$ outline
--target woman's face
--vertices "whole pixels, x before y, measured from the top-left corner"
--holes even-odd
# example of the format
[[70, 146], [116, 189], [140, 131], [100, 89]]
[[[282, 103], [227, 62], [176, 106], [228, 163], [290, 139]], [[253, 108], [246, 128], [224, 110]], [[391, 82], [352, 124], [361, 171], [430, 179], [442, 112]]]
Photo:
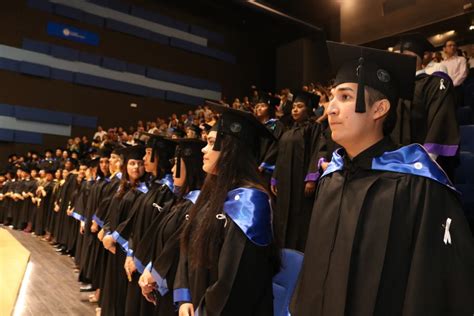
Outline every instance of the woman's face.
[[264, 103], [260, 103], [256, 105], [255, 110], [255, 114], [257, 118], [263, 118], [269, 116], [269, 108], [268, 104]]
[[109, 158], [105, 157], [101, 157], [100, 160], [99, 164], [101, 172], [106, 176], [109, 171]]
[[153, 163], [152, 161], [151, 163], [151, 158], [153, 150], [152, 148], [146, 148], [145, 155], [143, 159], [144, 160], [144, 164], [145, 170], [146, 172], [154, 174], [156, 176], [157, 171], [158, 159], [159, 159], [157, 154], [155, 154]]
[[307, 110], [307, 109], [304, 103], [302, 102], [295, 102], [293, 105], [291, 114], [294, 121], [299, 122], [303, 120], [308, 117]]
[[62, 172], [59, 168], [55, 173], [55, 178], [59, 180], [61, 178]]
[[145, 171], [144, 168], [143, 160], [141, 160], [129, 159], [127, 165], [127, 171], [130, 181], [136, 182], [134, 181], [136, 181], [142, 177]]
[[207, 144], [202, 150], [203, 155], [204, 153], [203, 160], [203, 169], [206, 173], [215, 175], [218, 174], [216, 167], [217, 162], [221, 152], [213, 150], [214, 144], [216, 139], [217, 133], [216, 131], [211, 131], [207, 136]]
[[176, 163], [177, 158], [173, 158], [175, 159], [175, 163], [172, 169], [174, 184], [176, 186], [180, 187], [184, 186], [185, 181], [186, 177], [186, 170], [185, 163], [183, 159], [181, 159], [180, 168], [180, 175], [179, 179], [176, 175], [177, 164]]

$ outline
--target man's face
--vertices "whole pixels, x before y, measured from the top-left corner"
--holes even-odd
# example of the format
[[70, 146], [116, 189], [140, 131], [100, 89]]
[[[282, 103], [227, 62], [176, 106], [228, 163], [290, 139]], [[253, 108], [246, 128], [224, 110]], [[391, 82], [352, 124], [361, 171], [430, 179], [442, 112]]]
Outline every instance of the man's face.
[[328, 112], [328, 119], [332, 134], [332, 139], [337, 143], [344, 147], [352, 143], [365, 138], [368, 130], [367, 127], [373, 124], [367, 111], [364, 113], [356, 113], [355, 108], [357, 93], [357, 83], [344, 83], [335, 87], [332, 92], [333, 98], [329, 105]]
[[445, 54], [450, 57], [455, 55], [457, 50], [457, 44], [453, 41], [448, 41], [444, 47], [443, 49]]
[[62, 150], [61, 149], [57, 149], [55, 155], [56, 153], [56, 157], [61, 157], [62, 153]]

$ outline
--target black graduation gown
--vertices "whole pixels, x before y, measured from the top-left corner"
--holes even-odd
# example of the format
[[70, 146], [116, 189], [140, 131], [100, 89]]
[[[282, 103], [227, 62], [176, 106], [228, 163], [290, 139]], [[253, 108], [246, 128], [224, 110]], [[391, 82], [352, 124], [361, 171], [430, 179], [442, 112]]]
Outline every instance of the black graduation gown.
[[68, 242], [68, 233], [73, 219], [67, 215], [67, 210], [70, 205], [71, 207], [71, 195], [75, 188], [76, 184], [76, 175], [70, 173], [66, 178], [59, 195], [59, 205], [60, 207], [59, 212], [57, 212], [55, 227], [55, 237], [57, 242], [62, 245], [66, 246]]
[[86, 202], [85, 210], [83, 215], [84, 223], [84, 232], [82, 246], [81, 260], [79, 263], [80, 270], [79, 277], [80, 282], [91, 283], [93, 272], [96, 269], [95, 264], [96, 255], [101, 244], [97, 237], [97, 234], [93, 234], [91, 231], [92, 217], [99, 202], [99, 198], [101, 195], [102, 191], [107, 183], [105, 179], [98, 178], [92, 184], [90, 188], [90, 192]]
[[270, 182], [277, 159], [278, 151], [278, 141], [283, 133], [285, 129], [284, 125], [279, 120], [273, 119], [269, 119], [264, 125], [271, 131], [273, 135], [277, 140], [275, 141], [268, 139], [262, 139], [260, 146], [260, 150], [258, 158], [259, 166], [265, 170], [261, 173], [268, 190], [270, 185]]
[[36, 210], [36, 217], [35, 221], [34, 230], [35, 234], [39, 236], [43, 235], [45, 233], [47, 224], [48, 216], [50, 211], [51, 201], [53, 190], [54, 182], [47, 182], [43, 184], [43, 188], [47, 195], [38, 197], [41, 199], [40, 203]]
[[[457, 195], [450, 187], [446, 176], [419, 145], [406, 146], [392, 154], [383, 152], [395, 150], [388, 140], [383, 140], [351, 160], [335, 155], [324, 176], [320, 180], [302, 268], [290, 308], [292, 315], [331, 316], [354, 315], [406, 316], [425, 315], [471, 315], [474, 307], [474, 244]], [[447, 229], [451, 239], [445, 239]], [[446, 230], [448, 218], [452, 221]]]
[[[177, 303], [191, 301], [202, 316], [204, 309], [207, 316], [224, 315], [243, 315], [268, 316], [273, 315], [273, 302], [272, 283], [273, 271], [275, 264], [272, 245], [271, 228], [271, 212], [269, 204], [269, 197], [264, 193], [266, 201], [255, 205], [251, 200], [245, 200], [245, 194], [234, 200], [243, 202], [233, 214], [227, 211], [224, 204], [225, 219], [223, 223], [223, 242], [216, 262], [212, 263], [210, 268], [204, 267], [193, 268], [188, 265], [189, 260], [186, 253], [180, 253], [179, 262], [174, 284], [174, 299]], [[251, 228], [245, 232], [236, 219], [245, 214], [254, 221], [246, 223]], [[265, 242], [260, 245], [249, 234], [250, 229], [257, 234], [266, 235]], [[229, 192], [228, 201], [233, 201], [236, 194], [242, 187]], [[253, 208], [252, 215], [247, 211]], [[258, 229], [252, 225], [258, 225]]]
[[5, 196], [5, 194], [9, 192], [11, 184], [11, 180], [6, 180], [3, 185], [3, 186], [0, 191], [0, 193], [4, 196], [2, 201], [1, 199], [0, 204], [0, 223], [8, 223], [7, 220], [7, 209], [10, 199], [9, 197]]
[[439, 75], [433, 75], [421, 74], [416, 77], [414, 95], [412, 102], [406, 101], [400, 102], [397, 113], [398, 117], [397, 124], [392, 134], [392, 138], [396, 144], [406, 145], [414, 143], [418, 143], [424, 146], [428, 152], [438, 156], [437, 161], [443, 168], [447, 172], [449, 177], [453, 180], [453, 173], [458, 161], [457, 157], [460, 140], [459, 125], [457, 121], [455, 95], [454, 88], [450, 79]]
[[76, 228], [76, 244], [74, 258], [76, 266], [80, 267], [82, 260], [84, 238], [84, 234], [80, 234], [80, 226], [82, 222], [85, 222], [85, 218], [84, 215], [86, 211], [86, 207], [92, 184], [96, 181], [92, 180], [84, 180], [80, 185], [79, 189], [74, 193], [73, 203], [74, 207], [72, 217], [76, 220], [75, 224]]
[[150, 315], [153, 311], [154, 305], [149, 302], [142, 296], [141, 289], [138, 284], [139, 277], [148, 261], [144, 263], [145, 258], [150, 250], [150, 245], [145, 242], [140, 242], [149, 230], [154, 231], [161, 220], [169, 211], [175, 200], [175, 196], [172, 191], [166, 184], [161, 184], [157, 178], [152, 183], [148, 192], [139, 199], [126, 220], [122, 222], [116, 230], [122, 237], [128, 240], [130, 251], [130, 256], [138, 256], [134, 261], [137, 267], [137, 271], [132, 276], [132, 282], [128, 283], [126, 303], [126, 315]]
[[[164, 278], [169, 286], [173, 286], [178, 267], [180, 250], [180, 239], [183, 227], [189, 210], [194, 203], [190, 200], [184, 199], [175, 205], [161, 221], [159, 225], [155, 228], [156, 234], [152, 258], [152, 274], [158, 284]], [[173, 301], [173, 290], [171, 287], [167, 292], [162, 294], [157, 291], [158, 297], [154, 315], [167, 316], [174, 316], [178, 314], [177, 309]]]
[[46, 232], [51, 233], [49, 234], [54, 235], [54, 230], [57, 213], [54, 211], [55, 203], [59, 203], [59, 196], [61, 188], [61, 181], [59, 181], [55, 179], [54, 181], [52, 194], [49, 207], [47, 211], [48, 215], [47, 214], [46, 228]]
[[134, 187], [125, 193], [116, 207], [112, 200], [108, 213], [108, 220], [105, 224], [107, 231], [112, 234], [116, 240], [116, 254], [109, 253], [107, 260], [107, 264], [105, 276], [104, 286], [101, 292], [102, 299], [101, 306], [103, 315], [125, 315], [125, 301], [127, 293], [128, 280], [125, 272], [124, 265], [127, 254], [127, 249], [122, 248], [122, 244], [121, 240], [116, 238], [116, 229], [120, 223], [128, 217], [128, 213], [139, 196], [145, 193]]
[[277, 191], [275, 221], [275, 233], [278, 239], [282, 242], [284, 247], [303, 251], [307, 234], [307, 228], [309, 224], [314, 197], [305, 197], [304, 193], [305, 185], [305, 181], [313, 172], [314, 166], [317, 165], [317, 156], [315, 153], [318, 147], [318, 142], [320, 139], [320, 124], [308, 120], [301, 123], [296, 123], [289, 129], [283, 133], [278, 143], [278, 153], [275, 170], [272, 181], [276, 181]]
[[[121, 200], [116, 198], [116, 194], [120, 184], [122, 173], [116, 173], [105, 186], [99, 199], [98, 205], [92, 218], [98, 223], [100, 227], [106, 230], [105, 223], [108, 219], [108, 213], [109, 209], [115, 209]], [[95, 288], [99, 288], [103, 289], [104, 285], [107, 266], [107, 262], [109, 254], [109, 251], [104, 248], [101, 241], [97, 239], [97, 248], [94, 249], [98, 252], [93, 254], [91, 265], [87, 265], [94, 269], [92, 276], [92, 286]], [[101, 294], [101, 302], [103, 296]], [[111, 207], [112, 203], [114, 206]]]
[[[22, 199], [24, 200], [19, 199], [13, 203], [12, 218], [12, 224], [15, 230], [16, 229], [23, 229], [24, 227], [25, 222], [22, 221], [23, 217], [22, 215], [22, 211], [24, 206], [27, 202], [26, 198]], [[13, 187], [14, 191], [13, 193], [17, 194], [22, 195], [22, 192], [25, 191], [26, 184], [26, 180], [22, 179], [23, 180], [18, 180], [14, 186]]]
[[32, 178], [28, 178], [30, 179], [23, 180], [22, 192], [19, 194], [25, 193], [29, 195], [25, 198], [21, 204], [21, 208], [19, 210], [19, 214], [18, 221], [16, 227], [23, 228], [28, 223], [31, 218], [31, 214], [34, 206], [32, 202], [30, 194], [36, 195], [34, 191], [36, 187], [36, 180]]

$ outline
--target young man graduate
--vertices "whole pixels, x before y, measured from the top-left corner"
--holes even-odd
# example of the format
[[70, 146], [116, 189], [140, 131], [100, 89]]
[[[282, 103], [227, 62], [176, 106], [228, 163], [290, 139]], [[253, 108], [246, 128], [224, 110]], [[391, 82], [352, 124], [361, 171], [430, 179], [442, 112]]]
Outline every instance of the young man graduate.
[[396, 120], [394, 103], [400, 98], [409, 99], [413, 92], [415, 61], [413, 57], [365, 48], [328, 42], [328, 51], [333, 69], [337, 71], [333, 96], [328, 111], [333, 140], [343, 147], [334, 152], [332, 160], [319, 181], [308, 237], [303, 265], [290, 307], [292, 315], [330, 316], [355, 315], [401, 315], [405, 316], [426, 315], [472, 315], [474, 311], [474, 244], [456, 192], [446, 175], [421, 145], [413, 144], [397, 149], [387, 137]]

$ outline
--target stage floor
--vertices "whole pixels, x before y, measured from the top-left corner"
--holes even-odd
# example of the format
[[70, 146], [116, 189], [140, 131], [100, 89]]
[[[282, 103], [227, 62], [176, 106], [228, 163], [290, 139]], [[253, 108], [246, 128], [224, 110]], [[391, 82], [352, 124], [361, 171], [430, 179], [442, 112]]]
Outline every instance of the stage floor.
[[[1, 227], [0, 232], [9, 233], [27, 249], [31, 253], [30, 260], [23, 284], [13, 315], [42, 315], [95, 315], [95, 309], [98, 305], [87, 302], [87, 296], [92, 293], [80, 293], [79, 288], [80, 284], [77, 280], [78, 274], [73, 272], [73, 261], [71, 257], [57, 254], [52, 246], [36, 237], [21, 231], [12, 230], [8, 228]], [[2, 293], [6, 290], [3, 283], [0, 283]], [[9, 315], [8, 313], [3, 314], [4, 309], [0, 309], [0, 316]], [[5, 260], [1, 257], [0, 264]], [[0, 270], [3, 274], [4, 270]]]

